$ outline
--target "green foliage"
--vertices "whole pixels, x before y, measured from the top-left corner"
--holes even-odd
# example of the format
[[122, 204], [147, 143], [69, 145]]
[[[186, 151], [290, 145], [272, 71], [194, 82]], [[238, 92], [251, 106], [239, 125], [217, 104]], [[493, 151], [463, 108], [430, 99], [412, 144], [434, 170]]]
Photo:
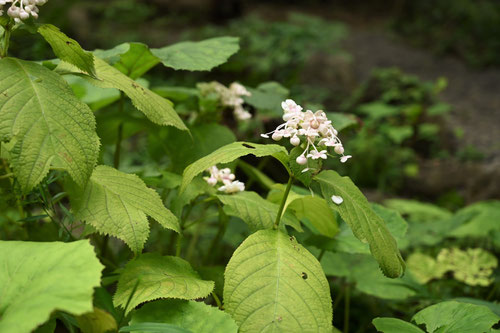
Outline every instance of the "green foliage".
[[50, 243], [36, 242], [0, 241], [0, 260], [2, 264], [0, 275], [0, 331], [5, 332], [29, 332], [49, 319], [51, 312], [56, 309], [77, 315], [92, 311], [92, 302], [93, 288], [98, 286], [103, 267], [96, 258], [93, 248], [87, 240], [68, 243], [54, 242]]
[[[400, 276], [404, 273], [405, 265], [397, 247], [397, 243], [388, 230], [384, 222], [371, 208], [363, 195], [348, 177], [342, 177], [333, 171], [324, 171], [314, 178], [320, 183], [323, 196], [331, 207], [339, 213], [343, 220], [347, 222], [352, 230], [354, 235], [363, 242], [368, 242], [372, 254], [379, 264], [383, 272], [386, 276], [394, 278]], [[332, 195], [340, 196], [344, 201], [339, 205], [335, 204], [331, 199]]]
[[173, 68], [177, 70], [204, 71], [209, 70], [226, 62], [228, 58], [239, 50], [239, 39], [234, 37], [217, 37], [198, 42], [182, 42], [159, 49], [151, 49], [151, 51], [165, 66]]
[[0, 109], [2, 109], [2, 119], [0, 127], [0, 136], [3, 141], [11, 141], [13, 147], [10, 153], [12, 165], [17, 178], [23, 190], [27, 192], [41, 182], [51, 167], [68, 171], [74, 181], [83, 186], [89, 178], [96, 163], [99, 149], [99, 139], [95, 132], [95, 120], [90, 109], [76, 98], [69, 87], [60, 76], [35, 63], [12, 58], [0, 59]]
[[202, 280], [186, 261], [178, 257], [162, 256], [155, 254], [144, 254], [129, 262], [125, 267], [119, 278], [118, 285], [113, 301], [114, 305], [124, 308], [125, 312], [128, 313], [141, 303], [161, 298], [174, 298], [190, 300], [207, 297], [214, 288], [214, 282]]
[[145, 305], [135, 312], [129, 324], [134, 325], [140, 323], [151, 322], [171, 324], [187, 330], [194, 333], [235, 333], [239, 330], [233, 319], [226, 313], [216, 308], [200, 302], [179, 300], [162, 300], [149, 303]]
[[160, 60], [152, 54], [147, 45], [140, 43], [128, 43], [129, 47], [127, 51], [120, 54], [120, 60], [112, 64], [123, 73], [129, 77], [134, 80], [140, 77], [160, 62]]
[[180, 188], [180, 192], [184, 191], [193, 178], [213, 165], [228, 163], [233, 161], [240, 157], [250, 154], [260, 157], [267, 156], [279, 153], [286, 153], [286, 149], [277, 145], [265, 145], [241, 142], [234, 142], [220, 148], [208, 155], [191, 164], [184, 170], [182, 183]]
[[117, 325], [116, 321], [112, 315], [105, 311], [99, 308], [94, 308], [94, 311], [77, 317], [77, 319], [80, 329], [84, 333], [104, 333], [117, 330]]
[[373, 320], [373, 324], [376, 328], [378, 332], [389, 333], [399, 333], [403, 332], [408, 333], [426, 333], [416, 326], [412, 324], [396, 318], [376, 318]]
[[94, 171], [90, 180], [84, 189], [74, 186], [70, 187], [70, 196], [75, 216], [96, 228], [101, 233], [114, 236], [123, 240], [136, 253], [140, 253], [149, 235], [149, 225], [146, 215], [151, 216], [164, 227], [176, 231], [180, 231], [177, 219], [169, 210], [165, 208], [159, 196], [153, 189], [147, 188], [143, 181], [135, 175], [127, 174], [106, 166], [98, 166]]
[[317, 260], [293, 238], [277, 230], [261, 230], [248, 237], [237, 249], [227, 266], [225, 274], [224, 297], [225, 310], [230, 314], [239, 326], [240, 332], [247, 332], [260, 331], [271, 328], [283, 331], [327, 331], [331, 330], [332, 311], [328, 283]]

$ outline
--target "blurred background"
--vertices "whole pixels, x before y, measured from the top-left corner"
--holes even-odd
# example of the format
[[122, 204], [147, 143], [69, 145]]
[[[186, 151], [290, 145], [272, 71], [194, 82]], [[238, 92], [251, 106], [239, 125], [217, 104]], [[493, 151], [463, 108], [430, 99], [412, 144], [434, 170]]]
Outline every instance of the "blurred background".
[[[338, 119], [346, 129], [341, 133], [347, 151], [355, 157], [341, 172], [350, 176], [375, 202], [393, 196], [431, 201], [452, 210], [477, 201], [500, 197], [500, 93], [500, 2], [492, 0], [451, 0], [333, 1], [159, 0], [71, 1], [51, 0], [43, 7], [40, 21], [53, 23], [88, 49], [109, 49], [122, 42], [135, 41], [158, 47], [185, 40], [199, 40], [214, 36], [240, 36], [240, 51], [226, 64], [209, 73], [174, 72], [160, 67], [149, 73], [145, 78], [156, 85], [195, 87], [197, 82], [216, 80], [225, 84], [236, 81], [250, 87], [256, 87], [265, 82], [276, 81], [289, 91], [288, 95], [299, 103], [343, 115]], [[27, 34], [13, 38], [12, 53], [17, 56], [37, 60], [53, 57], [47, 44]]]

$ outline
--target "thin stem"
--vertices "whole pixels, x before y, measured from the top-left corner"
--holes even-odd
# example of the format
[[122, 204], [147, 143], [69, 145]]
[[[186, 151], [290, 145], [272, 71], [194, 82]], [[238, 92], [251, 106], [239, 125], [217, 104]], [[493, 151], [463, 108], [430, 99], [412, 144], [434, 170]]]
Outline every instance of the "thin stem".
[[317, 259], [318, 261], [319, 262], [320, 262], [326, 251], [325, 249], [322, 249]]
[[[120, 162], [121, 147], [121, 143], [123, 139], [123, 122], [120, 122], [118, 129], [117, 139], [115, 147], [114, 158], [114, 168], [117, 169], [119, 168]], [[119, 112], [123, 114], [124, 106], [124, 96], [123, 92], [120, 92], [119, 105], [118, 104]]]
[[216, 294], [217, 293], [213, 292], [211, 294], [215, 301], [219, 309], [222, 310], [223, 308], [222, 303], [219, 298]]
[[344, 333], [348, 333], [349, 331], [350, 304], [350, 285], [346, 283], [345, 290], [344, 309]]
[[10, 43], [11, 29], [10, 24], [7, 24], [4, 28], [3, 43], [3, 47], [1, 50], [0, 58], [5, 58], [6, 56], [7, 58], [9, 45]]
[[281, 218], [289, 193], [290, 192], [293, 181], [293, 176], [290, 176], [281, 202], [280, 205], [279, 210], [277, 215], [276, 220], [274, 224], [273, 229], [278, 229]]

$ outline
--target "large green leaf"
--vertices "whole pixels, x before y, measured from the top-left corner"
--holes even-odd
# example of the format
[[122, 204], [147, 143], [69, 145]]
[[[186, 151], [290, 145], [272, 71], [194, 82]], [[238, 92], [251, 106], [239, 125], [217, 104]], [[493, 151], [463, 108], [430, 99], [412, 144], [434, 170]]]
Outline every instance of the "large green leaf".
[[11, 153], [13, 167], [20, 184], [24, 191], [29, 191], [45, 177], [51, 166], [68, 171], [70, 175], [79, 185], [83, 186], [90, 176], [97, 160], [99, 148], [99, 140], [95, 131], [95, 120], [90, 108], [76, 98], [70, 88], [61, 77], [42, 66], [35, 63], [11, 58], [0, 59], [0, 136], [2, 140], [13, 140], [15, 144]]
[[152, 53], [161, 60], [164, 65], [178, 70], [203, 71], [209, 70], [226, 62], [228, 58], [239, 50], [239, 39], [235, 37], [218, 37], [196, 42], [183, 42], [157, 49], [151, 49]]
[[[245, 191], [232, 195], [219, 195], [217, 196], [225, 206], [224, 207], [225, 212], [229, 215], [241, 218], [244, 222], [248, 224], [253, 231], [264, 229], [272, 229], [279, 210], [279, 205], [266, 200], [259, 196], [257, 193], [249, 191]], [[282, 220], [283, 223], [291, 226], [298, 231], [302, 231], [299, 221], [289, 212], [283, 215]]]
[[133, 314], [130, 324], [135, 324], [147, 322], [165, 323], [174, 325], [188, 330], [194, 333], [237, 333], [238, 327], [230, 315], [214, 307], [205, 304], [201, 302], [180, 300], [161, 300], [146, 304]]
[[332, 328], [332, 309], [329, 285], [319, 263], [314, 256], [292, 238], [277, 230], [261, 230], [248, 237], [238, 248], [234, 253], [226, 268], [225, 274], [224, 297], [225, 310], [233, 317], [239, 326], [241, 332], [279, 331], [284, 332], [330, 332]]
[[375, 327], [376, 327], [377, 331], [385, 333], [426, 333], [416, 326], [400, 319], [394, 318], [375, 318], [372, 322]]
[[446, 301], [428, 307], [415, 314], [412, 320], [416, 322], [418, 325], [425, 324], [426, 328], [429, 333], [439, 333], [443, 332], [450, 333], [476, 333], [489, 331], [492, 326], [500, 320], [500, 317], [493, 313], [490, 309], [485, 306], [453, 301]]
[[231, 162], [242, 156], [250, 154], [260, 157], [281, 153], [288, 154], [284, 147], [272, 144], [270, 145], [266, 145], [243, 142], [235, 142], [224, 146], [191, 164], [184, 170], [182, 183], [180, 188], [180, 192], [184, 191], [187, 185], [191, 182], [193, 178], [213, 165], [227, 163]]
[[288, 205], [288, 209], [293, 210], [299, 219], [307, 219], [307, 221], [311, 223], [318, 232], [327, 237], [333, 238], [339, 231], [336, 216], [323, 198], [315, 196], [304, 196], [294, 200]]
[[140, 43], [129, 43], [129, 50], [126, 52], [120, 55], [120, 60], [113, 65], [129, 77], [133, 79], [139, 78], [153, 67], [161, 61], [152, 54], [147, 45]]
[[117, 324], [115, 318], [109, 313], [99, 308], [95, 307], [93, 312], [87, 313], [76, 318], [82, 333], [105, 333], [111, 331], [116, 332], [117, 328]]
[[69, 186], [70, 197], [75, 217], [84, 221], [95, 227], [99, 232], [111, 235], [121, 239], [137, 254], [141, 251], [149, 234], [149, 225], [146, 215], [150, 216], [160, 223], [163, 227], [178, 231], [179, 227], [177, 219], [169, 210], [165, 208], [158, 194], [152, 189], [148, 188], [138, 176], [124, 173], [107, 166], [98, 166], [94, 171], [90, 180], [85, 188], [80, 188], [76, 186]]
[[51, 46], [56, 56], [62, 60], [67, 62], [75, 66], [92, 76], [96, 77], [96, 72], [94, 66], [94, 59], [93, 54], [82, 49], [78, 42], [70, 38], [53, 25], [49, 24], [39, 26], [38, 31]]
[[[400, 276], [404, 273], [405, 265], [397, 246], [397, 243], [387, 228], [382, 218], [375, 213], [371, 208], [367, 200], [361, 192], [352, 182], [348, 177], [342, 177], [334, 171], [328, 170], [321, 173], [314, 178], [320, 183], [323, 195], [334, 210], [338, 211], [344, 221], [348, 223], [354, 234], [360, 240], [369, 244], [371, 253], [378, 262], [383, 272], [386, 276], [394, 278]], [[342, 203], [338, 205], [331, 200], [332, 195], [339, 196], [343, 199]]]
[[205, 297], [214, 289], [214, 282], [202, 280], [196, 272], [191, 267], [188, 262], [178, 257], [166, 256], [162, 257], [161, 255], [147, 253], [142, 255], [128, 263], [125, 267], [119, 278], [117, 290], [113, 300], [115, 305], [124, 308], [130, 297], [130, 302], [126, 310], [127, 313], [143, 302], [154, 300], [160, 298], [174, 298], [191, 300]]
[[466, 218], [464, 223], [451, 232], [451, 235], [459, 238], [466, 237], [486, 237], [493, 231], [500, 230], [500, 224], [497, 222], [500, 221], [500, 201], [496, 200], [479, 202], [459, 210], [456, 215], [456, 219], [460, 219], [462, 217], [470, 216], [470, 218]]
[[87, 239], [70, 243], [54, 242], [49, 243], [10, 241], [0, 241], [0, 332], [14, 332], [19, 333], [30, 332], [38, 326], [48, 320], [54, 310], [64, 311], [75, 315], [79, 315], [93, 310], [92, 298], [94, 287], [99, 286], [102, 267], [95, 255], [94, 250]]

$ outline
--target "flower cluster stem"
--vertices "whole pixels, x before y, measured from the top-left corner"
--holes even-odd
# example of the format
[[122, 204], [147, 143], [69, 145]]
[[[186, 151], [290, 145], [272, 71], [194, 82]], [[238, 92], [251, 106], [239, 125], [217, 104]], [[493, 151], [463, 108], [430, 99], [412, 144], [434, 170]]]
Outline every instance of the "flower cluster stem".
[[293, 181], [293, 176], [290, 175], [282, 200], [280, 204], [279, 210], [277, 215], [276, 220], [274, 224], [273, 229], [278, 229], [282, 214], [283, 214], [284, 209]]
[[4, 28], [4, 32], [2, 40], [2, 47], [0, 51], [0, 58], [3, 58], [7, 57], [10, 41], [11, 29], [10, 25], [6, 25]]

